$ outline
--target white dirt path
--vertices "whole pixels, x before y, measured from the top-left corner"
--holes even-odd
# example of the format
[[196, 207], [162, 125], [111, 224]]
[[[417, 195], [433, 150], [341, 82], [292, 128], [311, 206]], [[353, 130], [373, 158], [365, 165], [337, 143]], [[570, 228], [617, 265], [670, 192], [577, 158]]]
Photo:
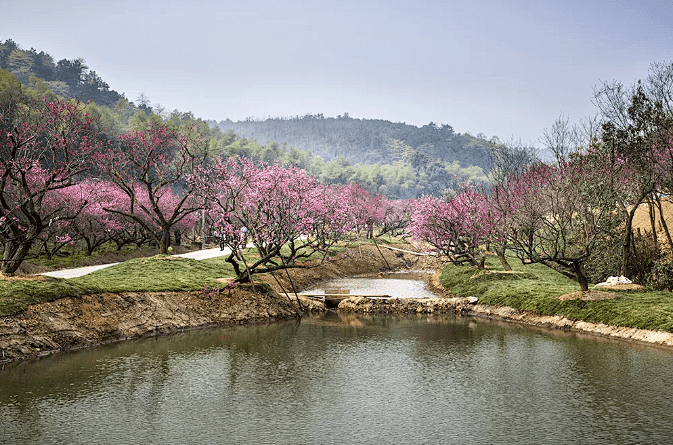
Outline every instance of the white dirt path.
[[[97, 265], [70, 269], [66, 269], [43, 273], [42, 275], [58, 278], [63, 278], [67, 279], [79, 277], [101, 269], [113, 266], [120, 263], [111, 263], [109, 264]], [[214, 248], [194, 251], [182, 254], [176, 254], [175, 257], [188, 258], [199, 260], [213, 258], [229, 254], [230, 250], [226, 247], [223, 251], [218, 247]]]

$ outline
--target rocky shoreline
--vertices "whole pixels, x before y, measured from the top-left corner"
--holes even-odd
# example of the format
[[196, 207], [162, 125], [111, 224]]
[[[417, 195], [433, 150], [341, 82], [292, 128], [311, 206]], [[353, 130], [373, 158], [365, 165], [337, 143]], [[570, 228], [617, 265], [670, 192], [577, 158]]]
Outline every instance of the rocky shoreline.
[[[399, 256], [399, 251], [396, 255], [398, 265], [400, 261], [417, 269], [433, 271], [427, 286], [438, 297], [430, 299], [397, 299], [385, 300], [356, 297], [343, 300], [336, 309], [343, 312], [377, 314], [444, 313], [454, 313], [516, 323], [553, 330], [557, 330], [649, 345], [673, 347], [673, 333], [593, 323], [580, 320], [574, 320], [559, 316], [548, 316], [529, 311], [524, 311], [508, 306], [495, 306], [479, 304], [478, 299], [473, 297], [467, 298], [457, 297], [441, 285], [440, 278], [443, 265], [433, 257], [415, 257], [408, 255]], [[313, 310], [323, 310], [319, 303], [302, 300]], [[340, 274], [332, 272], [327, 274], [326, 279], [350, 275], [357, 275], [357, 273], [348, 273]], [[302, 288], [308, 287], [311, 283], [302, 282]], [[312, 284], [318, 284], [319, 279]]]
[[408, 299], [374, 300], [360, 297], [352, 298], [342, 301], [338, 307], [339, 311], [362, 313], [391, 314], [418, 313], [447, 313], [452, 312], [464, 315], [481, 317], [549, 329], [586, 334], [617, 340], [667, 347], [673, 347], [673, 333], [662, 331], [656, 331], [634, 328], [593, 323], [580, 320], [573, 320], [560, 316], [548, 316], [529, 311], [522, 311], [512, 307], [479, 304], [477, 298], [463, 298], [453, 296], [448, 290], [444, 289], [439, 280], [442, 271], [437, 271], [432, 276], [428, 284], [431, 291], [439, 296], [438, 298], [428, 299]]
[[[458, 299], [457, 310], [464, 315], [484, 317], [491, 319], [517, 323], [538, 327], [592, 335], [617, 340], [667, 347], [673, 347], [673, 333], [662, 331], [657, 331], [595, 323], [579, 320], [574, 320], [560, 316], [548, 316], [529, 311], [524, 311], [508, 306], [495, 306], [473, 303], [465, 299]], [[435, 273], [430, 281], [429, 286], [434, 293], [451, 298], [450, 292], [443, 288], [439, 280], [441, 271]]]
[[[380, 273], [389, 267], [424, 269], [433, 272], [427, 286], [438, 297], [427, 299], [394, 299], [386, 300], [355, 297], [342, 301], [336, 310], [344, 312], [379, 314], [438, 313], [457, 313], [571, 332], [584, 333], [615, 339], [669, 347], [673, 346], [673, 333], [604, 325], [572, 320], [558, 316], [545, 316], [508, 307], [498, 307], [479, 304], [476, 298], [458, 298], [442, 287], [439, 281], [442, 264], [432, 257], [420, 257], [387, 250], [380, 251], [372, 246], [363, 246], [353, 255], [328, 262], [311, 269], [295, 269], [290, 272], [291, 279], [285, 274], [263, 277], [269, 291], [253, 293], [249, 288], [241, 287], [213, 296], [206, 296], [200, 292], [133, 292], [86, 295], [80, 298], [66, 298], [51, 302], [34, 305], [22, 313], [7, 317], [0, 317], [0, 364], [45, 356], [57, 352], [77, 349], [142, 337], [163, 335], [190, 329], [238, 324], [266, 323], [301, 316], [293, 293], [289, 290], [303, 290], [326, 280], [338, 277]], [[306, 312], [325, 311], [324, 303], [301, 297], [302, 307]]]
[[657, 331], [634, 328], [593, 323], [580, 320], [573, 320], [560, 316], [545, 316], [533, 312], [523, 311], [507, 306], [502, 307], [476, 304], [466, 309], [463, 313], [467, 315], [487, 317], [493, 319], [519, 323], [527, 325], [593, 335], [611, 339], [633, 342], [644, 344], [668, 347], [673, 347], [673, 333], [662, 331]]

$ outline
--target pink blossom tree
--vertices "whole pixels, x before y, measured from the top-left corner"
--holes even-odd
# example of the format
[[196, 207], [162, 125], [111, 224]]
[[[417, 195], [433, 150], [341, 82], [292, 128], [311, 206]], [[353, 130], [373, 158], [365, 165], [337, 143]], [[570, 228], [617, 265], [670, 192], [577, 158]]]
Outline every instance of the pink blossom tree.
[[404, 233], [411, 222], [414, 205], [415, 201], [410, 199], [402, 200], [392, 200], [384, 199], [384, 208], [383, 225], [380, 233], [383, 234], [399, 235]]
[[364, 232], [366, 239], [373, 239], [373, 232], [374, 226], [382, 224], [384, 222], [387, 205], [383, 196], [374, 194], [356, 184], [350, 184], [340, 187], [341, 200], [346, 204], [356, 229], [359, 232]]
[[69, 199], [72, 203], [82, 201], [87, 203], [77, 217], [72, 220], [68, 228], [73, 240], [83, 240], [86, 246], [85, 254], [90, 257], [93, 252], [107, 242], [111, 241], [118, 232], [122, 230], [125, 223], [114, 214], [104, 210], [115, 202], [115, 194], [119, 193], [112, 183], [106, 181], [89, 179], [82, 182], [72, 189]]
[[408, 229], [413, 238], [430, 245], [437, 254], [445, 256], [455, 264], [467, 263], [482, 268], [484, 264], [484, 253], [479, 246], [487, 242], [490, 232], [490, 221], [488, 217], [488, 209], [486, 197], [481, 191], [471, 185], [465, 185], [463, 191], [448, 200], [434, 197], [423, 197], [416, 202], [412, 215], [412, 219]]
[[104, 163], [108, 176], [121, 193], [118, 204], [104, 209], [133, 221], [155, 237], [162, 253], [167, 253], [170, 242], [171, 229], [191, 214], [203, 208], [203, 201], [195, 200], [194, 185], [187, 180], [205, 163], [209, 156], [207, 144], [193, 127], [184, 132], [171, 129], [167, 124], [149, 125], [144, 131], [131, 131], [119, 137], [119, 144], [105, 156]]
[[146, 229], [132, 221], [118, 215], [114, 215], [120, 226], [120, 229], [115, 231], [111, 234], [111, 241], [115, 243], [117, 251], [121, 251], [124, 246], [133, 244], [138, 248], [142, 247], [142, 246], [156, 241], [155, 234], [147, 231]]
[[65, 247], [68, 246], [72, 246], [76, 240], [71, 237], [68, 229], [70, 225], [68, 220], [58, 220], [47, 227], [40, 235], [39, 240], [36, 244], [41, 244], [41, 249], [37, 254], [38, 256], [44, 253], [49, 260]]
[[58, 252], [66, 246], [73, 244], [80, 239], [73, 231], [74, 221], [80, 217], [89, 204], [88, 197], [80, 193], [81, 182], [68, 187], [61, 189], [54, 190], [45, 195], [42, 205], [45, 210], [54, 215], [54, 217], [49, 219], [48, 224], [39, 236], [39, 242], [48, 259], [50, 259]]
[[[218, 159], [210, 168], [193, 177], [193, 182], [209, 203], [211, 217], [217, 226], [225, 235], [225, 242], [232, 252], [225, 258], [232, 266], [240, 283], [250, 281], [253, 274], [307, 266], [299, 259], [307, 259], [317, 252], [322, 252], [354, 226], [349, 221], [350, 217], [342, 206], [343, 201], [333, 188], [326, 187], [300, 169], [279, 164], [258, 166], [246, 158]], [[243, 254], [242, 248], [249, 237], [260, 257], [248, 261]]]
[[508, 183], [509, 191], [500, 195], [501, 207], [510, 219], [508, 236], [509, 246], [523, 262], [545, 264], [578, 281], [581, 290], [588, 290], [588, 283], [584, 269], [584, 265], [594, 252], [599, 240], [615, 235], [615, 230], [623, 221], [615, 210], [615, 190], [605, 187], [604, 180], [608, 175], [596, 162], [601, 158], [592, 158], [585, 155], [576, 155], [568, 162], [562, 162], [555, 166], [536, 164], [531, 166], [522, 174]]
[[[490, 168], [489, 175], [491, 190], [488, 196], [488, 218], [491, 222], [491, 234], [487, 249], [495, 251], [504, 269], [508, 271], [512, 270], [506, 256], [507, 244], [506, 234], [510, 231], [510, 224], [513, 214], [511, 210], [502, 206], [511, 202], [509, 193], [514, 193], [515, 187], [510, 188], [509, 183], [519, 177], [529, 166], [537, 161], [534, 148], [514, 139], [502, 144], [489, 148], [489, 160]], [[549, 148], [556, 154], [562, 157], [569, 149], [565, 141], [569, 141], [566, 122], [560, 119], [553, 129], [560, 129], [547, 132], [543, 138]]]
[[98, 139], [98, 135], [94, 129], [94, 122], [80, 103], [67, 101], [54, 101], [42, 105], [12, 102], [0, 112], [0, 241], [4, 246], [3, 260], [0, 269], [6, 274], [13, 274], [29, 254], [31, 248], [51, 221], [61, 218], [69, 218], [64, 212], [72, 209], [70, 204], [47, 206], [45, 200], [49, 194], [73, 186], [92, 165], [91, 161], [94, 154], [101, 150], [105, 142]]
[[317, 185], [316, 190], [321, 198], [316, 203], [314, 215], [313, 229], [310, 235], [315, 238], [321, 251], [325, 252], [337, 242], [348, 240], [353, 237], [357, 236], [358, 226], [357, 218], [353, 218], [353, 214], [354, 208], [349, 200], [350, 194], [344, 187], [337, 185]]

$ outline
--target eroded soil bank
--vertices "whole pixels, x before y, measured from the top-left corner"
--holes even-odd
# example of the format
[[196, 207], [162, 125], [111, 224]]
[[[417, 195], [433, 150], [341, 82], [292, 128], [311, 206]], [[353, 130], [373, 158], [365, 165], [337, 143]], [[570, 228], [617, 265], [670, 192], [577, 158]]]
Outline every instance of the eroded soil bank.
[[206, 297], [200, 292], [133, 292], [86, 295], [80, 298], [66, 298], [30, 306], [27, 311], [13, 316], [0, 318], [0, 347], [2, 351], [2, 360], [10, 361], [45, 355], [55, 352], [99, 345], [105, 343], [146, 336], [159, 335], [194, 327], [243, 323], [260, 323], [297, 316], [297, 312], [287, 300], [273, 293], [255, 294], [247, 290], [237, 289], [228, 294], [224, 293], [215, 297]]
[[[293, 292], [309, 288], [329, 279], [367, 274], [375, 274], [390, 268], [434, 271], [427, 285], [438, 297], [430, 299], [376, 300], [359, 297], [351, 298], [340, 303], [338, 311], [382, 314], [405, 313], [439, 313], [454, 312], [538, 326], [593, 334], [612, 338], [671, 347], [673, 343], [673, 333], [602, 325], [572, 320], [558, 316], [545, 316], [508, 307], [498, 307], [478, 304], [469, 299], [456, 297], [441, 286], [439, 279], [443, 264], [431, 257], [421, 257], [383, 248], [379, 250], [370, 245], [357, 248], [344, 258], [340, 257], [308, 270], [298, 269], [278, 273], [259, 279], [273, 288], [272, 292], [254, 293], [244, 288], [239, 288], [213, 296], [206, 296], [200, 292], [144, 292], [108, 293], [89, 295], [79, 298], [66, 298], [52, 302], [33, 305], [25, 312], [0, 319], [0, 363], [47, 355], [55, 352], [75, 349], [146, 336], [160, 335], [192, 328], [238, 324], [264, 323], [300, 316]], [[325, 311], [324, 304], [301, 297], [303, 309], [309, 311]]]
[[[278, 281], [269, 276], [259, 279], [270, 285], [276, 292], [253, 292], [248, 288], [238, 287], [229, 292], [225, 291], [218, 295], [207, 296], [200, 292], [134, 292], [94, 294], [76, 298], [65, 298], [51, 302], [32, 305], [24, 312], [6, 317], [0, 317], [0, 363], [15, 361], [47, 355], [55, 352], [75, 349], [146, 336], [160, 335], [192, 328], [238, 324], [263, 323], [300, 316], [295, 301], [287, 297], [283, 289], [291, 293], [292, 285], [286, 274], [277, 272]], [[296, 269], [289, 272], [296, 290], [300, 290], [324, 280], [344, 276], [378, 272], [389, 268], [405, 267], [405, 260], [396, 253], [382, 248], [381, 255], [373, 245], [355, 248], [346, 258], [338, 257], [310, 270]], [[303, 299], [305, 310], [324, 310], [324, 305]]]

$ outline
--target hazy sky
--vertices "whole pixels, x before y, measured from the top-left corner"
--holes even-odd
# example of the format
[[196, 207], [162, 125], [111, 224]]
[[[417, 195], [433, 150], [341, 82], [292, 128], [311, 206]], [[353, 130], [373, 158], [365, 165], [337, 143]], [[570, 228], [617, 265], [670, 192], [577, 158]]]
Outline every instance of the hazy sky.
[[596, 113], [591, 101], [594, 89], [600, 82], [618, 80], [629, 85], [647, 76], [651, 62], [673, 61], [673, 0], [570, 0], [558, 1], [400, 0], [276, 1], [270, 0], [110, 1], [88, 0], [0, 0], [0, 40], [11, 38], [23, 48], [49, 52], [56, 60], [81, 57], [114, 89], [135, 101], [141, 92], [169, 110], [192, 111], [197, 117], [219, 120], [304, 115], [308, 113], [335, 116], [348, 112], [354, 118], [377, 118], [417, 125], [432, 123], [451, 125], [457, 131], [534, 142], [561, 113], [575, 120]]

